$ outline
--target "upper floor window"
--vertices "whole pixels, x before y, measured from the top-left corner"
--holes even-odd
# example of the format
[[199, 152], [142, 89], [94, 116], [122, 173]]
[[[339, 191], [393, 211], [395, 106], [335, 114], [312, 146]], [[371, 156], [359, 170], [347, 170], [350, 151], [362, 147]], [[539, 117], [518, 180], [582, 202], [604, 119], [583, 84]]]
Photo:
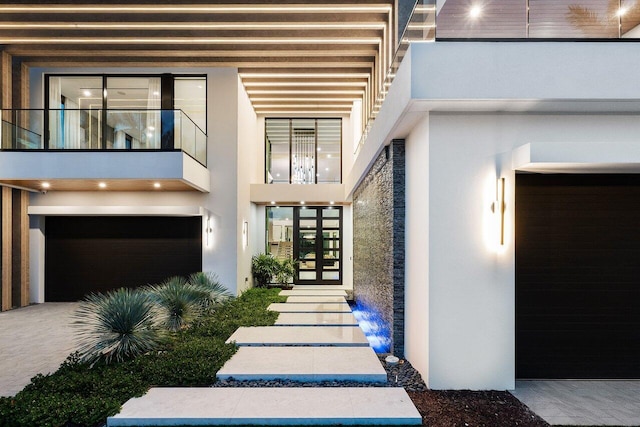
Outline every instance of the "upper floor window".
[[437, 38], [469, 38], [473, 39], [490, 38], [500, 39], [505, 38], [555, 38], [582, 39], [593, 38], [608, 39], [640, 37], [640, 4], [634, 0], [508, 0], [471, 2], [467, 0], [438, 1], [439, 5], [436, 26]]
[[265, 123], [266, 165], [266, 183], [273, 183], [311, 184], [320, 183], [341, 183], [341, 175], [342, 120], [337, 118], [266, 118]]
[[106, 149], [166, 150], [181, 149], [202, 163], [206, 163], [206, 76], [178, 76], [164, 74], [160, 75], [47, 75], [44, 120], [47, 131], [44, 141], [44, 149], [83, 149], [87, 150]]

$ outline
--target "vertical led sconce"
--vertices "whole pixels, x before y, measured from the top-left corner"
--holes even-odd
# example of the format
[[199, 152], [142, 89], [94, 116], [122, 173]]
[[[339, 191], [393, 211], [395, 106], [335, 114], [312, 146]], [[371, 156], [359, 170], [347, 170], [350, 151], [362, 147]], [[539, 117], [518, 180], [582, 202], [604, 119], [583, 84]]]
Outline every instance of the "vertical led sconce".
[[212, 220], [211, 216], [207, 216], [205, 231], [206, 241], [206, 245], [207, 247], [211, 247], [213, 243], [213, 231]]
[[498, 178], [496, 186], [496, 199], [493, 203], [491, 207], [493, 214], [498, 215], [499, 233], [500, 233], [499, 242], [500, 245], [504, 245], [505, 241], [505, 178]]
[[248, 222], [246, 221], [243, 222], [242, 233], [243, 245], [243, 249], [246, 249], [248, 246]]

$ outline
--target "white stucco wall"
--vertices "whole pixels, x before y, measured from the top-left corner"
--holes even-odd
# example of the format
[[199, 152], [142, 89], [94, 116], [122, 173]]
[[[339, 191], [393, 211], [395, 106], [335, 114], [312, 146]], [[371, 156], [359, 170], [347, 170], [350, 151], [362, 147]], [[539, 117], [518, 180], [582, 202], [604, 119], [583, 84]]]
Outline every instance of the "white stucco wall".
[[429, 118], [426, 114], [423, 119], [405, 141], [405, 204], [406, 214], [405, 223], [405, 356], [426, 380], [429, 374], [429, 273], [429, 184]]
[[[237, 221], [238, 232], [237, 249], [237, 288], [239, 293], [247, 289], [253, 285], [253, 280], [251, 272], [251, 258], [254, 253], [254, 240], [256, 236], [255, 230], [260, 227], [264, 227], [264, 222], [256, 221], [256, 205], [251, 203], [250, 192], [250, 184], [257, 181], [261, 175], [259, 166], [262, 156], [260, 148], [262, 139], [258, 133], [259, 129], [256, 116], [245, 89], [238, 77], [237, 81], [238, 101], [238, 143], [237, 147], [238, 157], [237, 178], [238, 182], [237, 193], [237, 204], [238, 208]], [[247, 226], [247, 237], [243, 236], [243, 226], [246, 222]]]
[[[414, 128], [407, 138], [407, 262], [406, 269], [407, 357], [433, 389], [513, 389], [515, 376], [515, 281], [514, 224], [515, 174], [511, 166], [511, 153], [513, 149], [528, 143], [551, 143], [574, 144], [577, 151], [590, 146], [599, 147], [603, 141], [615, 144], [637, 141], [640, 130], [640, 121], [638, 115], [490, 114], [432, 113]], [[496, 193], [496, 180], [499, 176], [506, 178], [505, 245], [500, 247], [491, 205]], [[428, 305], [428, 319], [419, 311]], [[421, 249], [421, 242], [428, 242], [428, 249]]]

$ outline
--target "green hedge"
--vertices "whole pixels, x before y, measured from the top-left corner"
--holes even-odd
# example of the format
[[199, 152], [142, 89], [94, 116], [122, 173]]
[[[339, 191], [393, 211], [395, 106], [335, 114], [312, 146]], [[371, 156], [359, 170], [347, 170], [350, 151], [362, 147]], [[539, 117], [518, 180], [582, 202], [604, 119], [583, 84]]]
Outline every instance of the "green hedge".
[[68, 423], [83, 426], [101, 425], [107, 417], [118, 413], [122, 404], [131, 398], [141, 396], [152, 386], [206, 386], [216, 382], [215, 374], [236, 351], [235, 345], [224, 344], [226, 340], [239, 326], [266, 326], [274, 324], [278, 314], [265, 310], [271, 302], [284, 302], [284, 297], [277, 296], [279, 289], [250, 289], [238, 298], [225, 303], [212, 313], [201, 318], [189, 329], [175, 333], [171, 341], [164, 350], [143, 355], [135, 359], [108, 365], [100, 364], [91, 368], [81, 362], [73, 354], [54, 374], [37, 376], [13, 398], [0, 398], [0, 427], [45, 426], [57, 427]]

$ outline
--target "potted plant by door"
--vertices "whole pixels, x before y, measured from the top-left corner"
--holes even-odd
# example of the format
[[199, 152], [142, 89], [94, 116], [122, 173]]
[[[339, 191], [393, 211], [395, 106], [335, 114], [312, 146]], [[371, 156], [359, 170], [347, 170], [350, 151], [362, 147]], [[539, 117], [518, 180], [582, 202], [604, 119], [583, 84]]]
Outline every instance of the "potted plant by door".
[[273, 278], [279, 271], [280, 263], [272, 255], [264, 253], [252, 256], [252, 273], [257, 284], [257, 287], [266, 287], [272, 282]]
[[284, 289], [292, 288], [293, 279], [298, 261], [288, 258], [280, 261], [278, 270], [276, 274], [276, 281], [281, 288]]

